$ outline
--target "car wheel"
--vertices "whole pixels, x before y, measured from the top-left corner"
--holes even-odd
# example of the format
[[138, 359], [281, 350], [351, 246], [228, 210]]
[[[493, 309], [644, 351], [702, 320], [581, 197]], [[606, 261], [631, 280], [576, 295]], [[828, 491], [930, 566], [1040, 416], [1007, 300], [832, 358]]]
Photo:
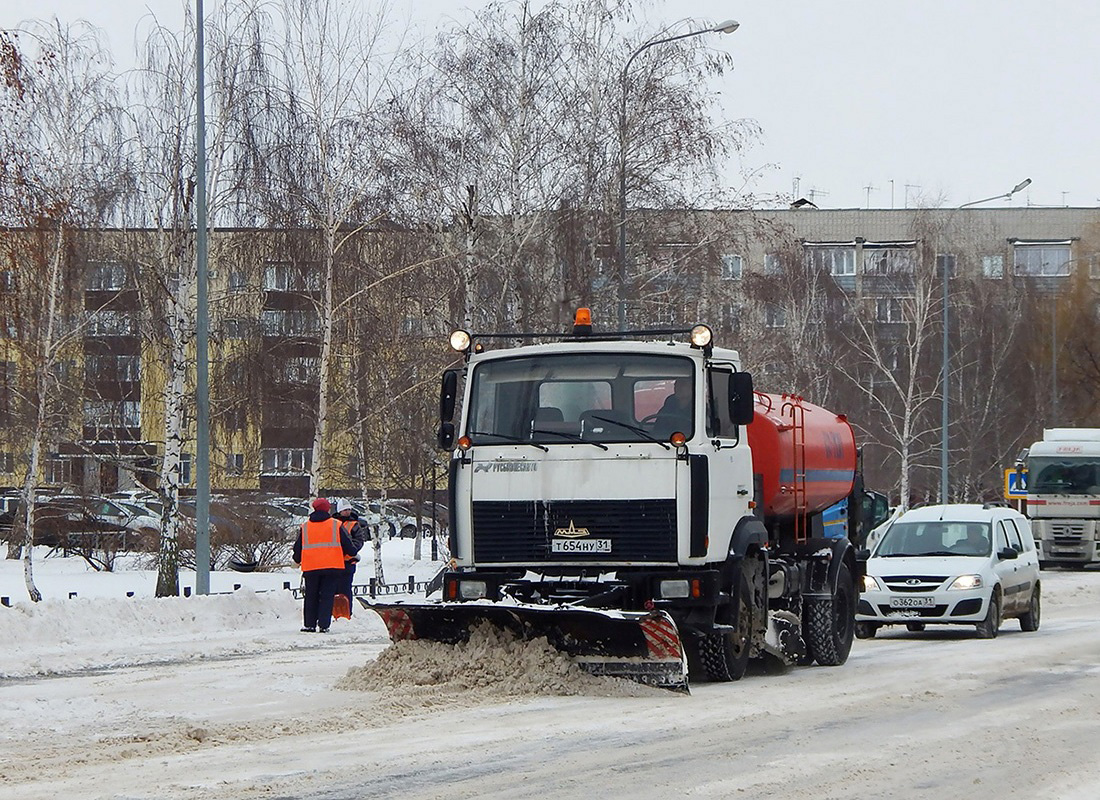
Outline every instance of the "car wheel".
[[926, 623], [919, 623], [911, 622], [906, 624], [907, 630], [911, 632], [920, 632], [924, 631], [926, 627]]
[[1037, 584], [1033, 590], [1027, 612], [1019, 618], [1021, 630], [1027, 632], [1033, 632], [1038, 630], [1040, 623], [1041, 610], [1040, 595], [1040, 589]]
[[854, 634], [857, 639], [870, 639], [874, 638], [880, 625], [872, 622], [856, 622], [854, 628]]
[[1001, 597], [999, 587], [995, 587], [992, 594], [988, 607], [986, 618], [976, 626], [978, 638], [985, 639], [991, 639], [996, 638], [1001, 624]]
[[400, 537], [404, 539], [411, 538], [416, 538], [417, 531], [415, 526], [411, 524], [406, 524], [401, 528]]
[[820, 666], [837, 666], [843, 664], [849, 655], [854, 635], [855, 597], [854, 585], [848, 566], [842, 565], [839, 570], [835, 594], [826, 600], [814, 599], [808, 600], [803, 612], [809, 614], [808, 639], [809, 651]]

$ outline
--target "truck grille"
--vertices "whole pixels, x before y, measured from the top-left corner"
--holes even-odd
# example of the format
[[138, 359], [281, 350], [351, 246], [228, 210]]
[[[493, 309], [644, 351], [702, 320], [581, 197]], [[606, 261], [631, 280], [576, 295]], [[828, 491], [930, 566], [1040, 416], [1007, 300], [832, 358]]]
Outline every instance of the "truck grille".
[[[518, 501], [475, 501], [472, 505], [472, 525], [474, 560], [479, 563], [525, 563], [550, 561], [562, 563], [675, 562], [677, 557], [676, 542], [676, 505], [674, 499], [605, 501], [585, 500], [546, 502]], [[588, 530], [588, 535], [567, 537], [572, 540], [610, 540], [610, 552], [551, 552], [553, 542], [556, 529]]]
[[1055, 546], [1072, 546], [1079, 545], [1083, 539], [1085, 534], [1085, 525], [1082, 523], [1051, 523], [1051, 531]]

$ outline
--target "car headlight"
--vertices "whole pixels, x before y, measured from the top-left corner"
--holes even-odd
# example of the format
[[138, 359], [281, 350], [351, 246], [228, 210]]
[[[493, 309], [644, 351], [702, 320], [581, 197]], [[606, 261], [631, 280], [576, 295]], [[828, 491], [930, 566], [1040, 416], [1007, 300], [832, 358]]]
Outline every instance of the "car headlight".
[[878, 591], [882, 591], [883, 589], [877, 579], [870, 575], [865, 575], [863, 578], [863, 592]]
[[971, 574], [967, 575], [962, 575], [958, 577], [948, 586], [948, 590], [968, 590], [983, 587], [983, 582], [981, 576], [976, 574]]

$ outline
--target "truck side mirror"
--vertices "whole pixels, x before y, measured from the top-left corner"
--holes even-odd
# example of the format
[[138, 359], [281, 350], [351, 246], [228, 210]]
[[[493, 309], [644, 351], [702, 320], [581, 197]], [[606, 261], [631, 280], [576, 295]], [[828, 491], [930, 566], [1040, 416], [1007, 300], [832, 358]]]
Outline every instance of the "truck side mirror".
[[440, 450], [452, 450], [454, 445], [455, 435], [455, 427], [453, 423], [449, 421], [444, 421], [441, 424], [437, 434], [437, 443]]
[[730, 418], [733, 423], [739, 425], [747, 425], [753, 421], [754, 413], [754, 400], [752, 376], [747, 372], [734, 372], [731, 376], [729, 383], [728, 409]]
[[457, 371], [453, 370], [447, 370], [442, 374], [440, 400], [440, 418], [441, 422], [448, 422], [452, 420], [455, 411], [458, 377]]

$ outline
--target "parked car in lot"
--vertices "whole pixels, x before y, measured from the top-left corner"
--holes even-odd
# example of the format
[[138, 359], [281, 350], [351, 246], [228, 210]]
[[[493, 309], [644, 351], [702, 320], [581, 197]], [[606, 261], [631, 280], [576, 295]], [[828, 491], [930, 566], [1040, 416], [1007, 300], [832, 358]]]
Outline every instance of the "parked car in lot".
[[923, 630], [927, 624], [974, 625], [980, 638], [995, 638], [1004, 618], [1018, 618], [1023, 631], [1035, 631], [1039, 628], [1041, 591], [1038, 556], [1028, 519], [1011, 508], [996, 505], [958, 504], [920, 507], [901, 514], [883, 534], [867, 563], [867, 572], [857, 610], [856, 636], [870, 639], [881, 626], [903, 624], [913, 631]]

